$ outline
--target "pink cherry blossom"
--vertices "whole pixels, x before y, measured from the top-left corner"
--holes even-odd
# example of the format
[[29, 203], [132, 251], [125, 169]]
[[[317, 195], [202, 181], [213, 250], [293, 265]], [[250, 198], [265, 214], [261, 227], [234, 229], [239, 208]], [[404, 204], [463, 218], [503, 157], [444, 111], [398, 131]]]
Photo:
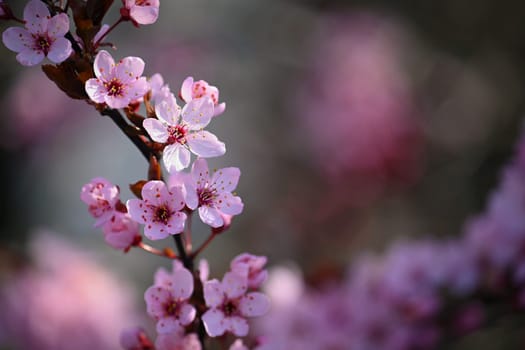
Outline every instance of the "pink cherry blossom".
[[137, 222], [145, 225], [144, 232], [145, 236], [153, 240], [157, 240], [165, 238], [170, 235], [181, 233], [183, 231], [186, 218], [186, 214], [179, 211], [184, 207], [183, 195], [180, 187], [175, 187], [168, 189], [163, 181], [150, 181], [144, 185], [142, 192], [142, 200], [138, 199], [132, 199], [127, 201], [127, 209], [132, 219]]
[[139, 230], [139, 225], [134, 221], [131, 218], [127, 213], [116, 212], [106, 224], [102, 227], [106, 243], [115, 249], [127, 251], [134, 243], [137, 237], [140, 237]]
[[198, 99], [207, 96], [211, 98], [215, 107], [213, 116], [219, 115], [223, 113], [226, 107], [226, 103], [219, 103], [219, 91], [217, 87], [208, 84], [206, 81], [202, 80], [195, 82], [192, 76], [185, 78], [180, 91], [180, 97], [187, 103], [195, 99]]
[[119, 194], [119, 188], [103, 178], [99, 177], [93, 179], [87, 184], [82, 187], [80, 197], [82, 201], [88, 205], [88, 210], [93, 217], [97, 219], [95, 226], [98, 227], [108, 222], [115, 213], [117, 203], [120, 203]]
[[233, 259], [230, 265], [231, 270], [240, 273], [247, 273], [248, 279], [248, 287], [252, 289], [256, 289], [260, 287], [264, 283], [268, 276], [268, 271], [264, 267], [267, 262], [267, 258], [264, 256], [256, 256], [248, 253], [244, 253], [239, 255]]
[[203, 222], [213, 227], [220, 227], [224, 225], [223, 215], [237, 215], [241, 213], [243, 209], [243, 203], [240, 197], [232, 195], [232, 192], [237, 186], [240, 175], [240, 170], [234, 167], [224, 168], [218, 170], [211, 176], [205, 159], [199, 158], [194, 163], [191, 171], [191, 175], [185, 184], [185, 196], [187, 206], [191, 209], [199, 208], [199, 216]]
[[234, 272], [227, 272], [221, 282], [215, 279], [208, 281], [204, 283], [204, 294], [206, 305], [210, 308], [202, 317], [207, 332], [209, 336], [214, 337], [221, 336], [226, 332], [230, 332], [239, 337], [246, 336], [249, 330], [247, 317], [256, 317], [264, 315], [269, 310], [269, 300], [264, 294], [257, 292], [253, 292], [247, 293], [248, 284], [247, 277]]
[[168, 85], [164, 83], [163, 77], [159, 73], [155, 73], [149, 80], [151, 91], [151, 98], [154, 103], [157, 104], [166, 99], [172, 99], [172, 104], [176, 104], [176, 100]]
[[146, 25], [154, 23], [158, 18], [160, 5], [159, 0], [123, 0], [124, 7], [121, 10], [121, 15], [127, 19], [131, 19], [134, 23], [139, 24]]
[[181, 111], [174, 99], [167, 99], [163, 101], [155, 106], [156, 114], [159, 119], [153, 118], [148, 118], [144, 120], [143, 125], [153, 141], [166, 144], [163, 153], [163, 162], [169, 172], [180, 171], [188, 167], [190, 163], [190, 152], [198, 156], [206, 158], [220, 156], [224, 154], [226, 150], [224, 143], [218, 140], [214, 134], [203, 130], [209, 123], [213, 114], [214, 107], [211, 99], [206, 97], [189, 102]]
[[195, 318], [196, 314], [196, 310], [188, 301], [193, 292], [193, 276], [190, 271], [181, 266], [174, 271], [169, 281], [167, 279], [164, 286], [154, 285], [147, 289], [144, 296], [147, 306], [147, 311], [150, 316], [154, 318], [157, 322], [156, 326], [157, 332], [161, 334], [179, 331], [185, 326], [189, 325]]
[[156, 340], [155, 345], [156, 350], [201, 350], [202, 348], [198, 336], [194, 333], [192, 333], [185, 335], [181, 332], [175, 332], [173, 333], [168, 333], [159, 335]]
[[111, 108], [123, 108], [127, 106], [132, 102], [141, 98], [146, 94], [149, 89], [149, 85], [145, 77], [141, 77], [145, 64], [141, 58], [137, 57], [127, 57], [115, 63], [113, 57], [106, 51], [102, 50], [97, 54], [94, 64], [95, 77], [86, 81], [85, 89], [91, 100], [97, 103], [105, 103]]
[[63, 36], [69, 31], [69, 19], [67, 15], [63, 13], [51, 17], [47, 6], [42, 2], [38, 0], [31, 0], [26, 6], [24, 10], [25, 29], [17, 27], [11, 27], [4, 31], [2, 38], [4, 43], [8, 49], [17, 53], [16, 59], [24, 66], [32, 66], [38, 64], [46, 57], [54, 63], [60, 63], [66, 60], [72, 54], [72, 49], [71, 42]]
[[147, 350], [153, 348], [153, 344], [143, 329], [139, 327], [135, 327], [129, 328], [123, 330], [120, 335], [120, 344], [123, 349], [128, 350]]

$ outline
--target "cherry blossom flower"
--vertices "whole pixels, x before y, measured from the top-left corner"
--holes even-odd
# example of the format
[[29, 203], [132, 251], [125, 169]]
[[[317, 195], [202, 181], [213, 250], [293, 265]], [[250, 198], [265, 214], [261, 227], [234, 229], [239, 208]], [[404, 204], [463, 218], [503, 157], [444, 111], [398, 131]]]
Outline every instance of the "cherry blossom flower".
[[122, 0], [124, 6], [121, 10], [121, 15], [126, 19], [130, 19], [136, 24], [140, 24], [144, 25], [153, 24], [158, 19], [160, 2], [157, 0]]
[[198, 336], [194, 333], [192, 333], [185, 335], [181, 332], [176, 332], [172, 333], [160, 334], [159, 335], [156, 340], [155, 345], [156, 350], [201, 350], [202, 348]]
[[207, 96], [211, 98], [215, 107], [213, 117], [221, 114], [225, 111], [226, 105], [225, 103], [219, 103], [219, 91], [217, 87], [208, 84], [206, 81], [202, 80], [195, 82], [192, 76], [185, 78], [180, 91], [180, 97], [187, 103], [195, 99], [198, 99]]
[[154, 285], [147, 289], [144, 297], [147, 304], [147, 313], [157, 321], [156, 328], [158, 333], [168, 333], [182, 330], [182, 327], [189, 325], [195, 318], [196, 314], [196, 310], [188, 301], [193, 292], [193, 276], [190, 271], [181, 266], [173, 272], [169, 282], [167, 279], [164, 286]]
[[106, 51], [102, 50], [97, 54], [94, 64], [95, 77], [86, 81], [85, 89], [91, 100], [97, 103], [105, 103], [111, 108], [123, 108], [127, 106], [132, 102], [141, 98], [146, 94], [149, 89], [149, 85], [145, 77], [141, 77], [145, 64], [141, 58], [137, 57], [126, 57], [115, 64], [113, 57]]
[[154, 141], [166, 144], [163, 154], [163, 162], [169, 172], [180, 171], [188, 167], [190, 163], [190, 151], [196, 155], [204, 158], [215, 157], [223, 155], [226, 151], [224, 143], [218, 140], [215, 135], [202, 129], [208, 125], [213, 114], [213, 104], [211, 98], [206, 97], [189, 102], [181, 111], [174, 99], [163, 100], [163, 101], [155, 106], [156, 114], [159, 119], [152, 118], [148, 118], [143, 122], [143, 126]]
[[163, 77], [159, 73], [155, 73], [149, 80], [151, 91], [151, 99], [155, 104], [159, 103], [163, 100], [168, 99], [172, 99], [172, 103], [176, 104], [176, 100], [168, 85], [164, 83]]
[[139, 327], [135, 327], [129, 328], [123, 330], [120, 335], [120, 344], [123, 349], [128, 350], [145, 350], [153, 348], [153, 344], [143, 329]]
[[247, 293], [248, 283], [247, 277], [231, 271], [226, 273], [221, 283], [216, 279], [211, 280], [204, 283], [204, 296], [206, 304], [210, 308], [202, 317], [207, 332], [209, 336], [214, 337], [221, 336], [226, 332], [230, 332], [240, 337], [248, 335], [249, 327], [246, 317], [256, 317], [264, 315], [269, 310], [269, 300], [264, 294], [257, 292], [253, 292]]
[[112, 217], [115, 213], [116, 204], [120, 202], [119, 193], [119, 188], [111, 183], [107, 180], [101, 177], [98, 177], [93, 179], [87, 184], [82, 187], [80, 197], [82, 201], [88, 205], [88, 210], [93, 217], [97, 219], [94, 227], [99, 227], [111, 220]]
[[264, 256], [256, 256], [248, 253], [244, 253], [239, 255], [233, 259], [230, 265], [231, 270], [241, 273], [246, 273], [248, 277], [248, 287], [251, 289], [256, 289], [260, 287], [264, 283], [268, 276], [268, 271], [264, 267], [267, 262], [267, 258]]
[[150, 181], [144, 185], [142, 192], [142, 200], [138, 199], [132, 199], [127, 201], [127, 209], [132, 219], [137, 222], [145, 225], [144, 232], [145, 236], [153, 240], [157, 240], [165, 238], [170, 235], [182, 233], [187, 215], [179, 211], [184, 207], [183, 195], [180, 187], [175, 187], [168, 189], [163, 181]]
[[127, 213], [116, 212], [106, 224], [102, 227], [106, 243], [115, 249], [127, 251], [133, 244], [138, 237], [140, 237], [139, 230], [139, 225], [134, 221], [131, 218]]
[[185, 197], [187, 206], [191, 209], [199, 208], [199, 216], [203, 222], [213, 227], [220, 227], [224, 225], [223, 215], [237, 215], [241, 213], [243, 209], [243, 204], [239, 196], [233, 196], [232, 192], [237, 186], [240, 175], [240, 170], [234, 167], [224, 168], [218, 170], [211, 176], [205, 159], [199, 158], [194, 163], [191, 171], [191, 175], [185, 185]]
[[72, 47], [70, 41], [63, 37], [69, 30], [69, 19], [67, 15], [62, 13], [52, 17], [46, 5], [42, 2], [38, 0], [31, 0], [26, 6], [24, 10], [25, 29], [17, 27], [11, 27], [4, 31], [2, 39], [7, 48], [17, 53], [16, 59], [24, 66], [32, 66], [38, 64], [46, 57], [54, 63], [60, 63], [66, 60], [72, 52]]

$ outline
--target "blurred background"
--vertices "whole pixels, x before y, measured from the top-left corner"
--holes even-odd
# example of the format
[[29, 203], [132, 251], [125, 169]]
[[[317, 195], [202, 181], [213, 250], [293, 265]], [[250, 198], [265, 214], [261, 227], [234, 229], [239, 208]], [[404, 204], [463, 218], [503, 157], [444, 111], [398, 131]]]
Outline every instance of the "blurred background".
[[[483, 209], [489, 192], [498, 181], [501, 167], [510, 157], [520, 133], [525, 108], [522, 97], [525, 84], [525, 3], [487, 0], [398, 1], [296, 0], [186, 0], [162, 1], [158, 23], [138, 29], [126, 23], [118, 27], [107, 39], [117, 46], [114, 57], [141, 56], [146, 62], [145, 75], [160, 72], [173, 91], [177, 91], [186, 76], [203, 79], [220, 88], [220, 101], [227, 101], [227, 110], [208, 127], [228, 146], [226, 156], [210, 161], [214, 167], [237, 166], [243, 171], [238, 191], [246, 206], [229, 231], [216, 240], [203, 254], [210, 263], [212, 276], [221, 277], [233, 256], [244, 251], [268, 256], [271, 266], [293, 262], [312, 283], [328, 274], [335, 274], [365, 252], [381, 252], [395, 240], [459, 236], [466, 220]], [[0, 49], [0, 148], [2, 192], [0, 230], [0, 267], [5, 278], [40, 255], [34, 241], [52, 233], [72, 243], [78, 251], [95, 257], [98, 266], [113, 273], [130, 292], [128, 308], [144, 313], [143, 293], [158, 266], [168, 266], [169, 262], [137, 250], [124, 254], [108, 247], [79, 198], [80, 186], [100, 175], [121, 186], [123, 200], [131, 198], [127, 185], [145, 177], [147, 166], [139, 153], [107, 117], [101, 117], [84, 102], [71, 100], [46, 79], [39, 67], [25, 68], [16, 63], [15, 55], [2, 45]], [[509, 320], [475, 333], [455, 345], [455, 349], [518, 349], [523, 343], [522, 328], [508, 327]], [[206, 239], [207, 229], [195, 222], [195, 241]], [[118, 18], [118, 0], [105, 22], [111, 24]], [[25, 1], [8, 1], [20, 15]], [[159, 247], [169, 242], [152, 242]], [[1, 23], [3, 29], [13, 24]]]

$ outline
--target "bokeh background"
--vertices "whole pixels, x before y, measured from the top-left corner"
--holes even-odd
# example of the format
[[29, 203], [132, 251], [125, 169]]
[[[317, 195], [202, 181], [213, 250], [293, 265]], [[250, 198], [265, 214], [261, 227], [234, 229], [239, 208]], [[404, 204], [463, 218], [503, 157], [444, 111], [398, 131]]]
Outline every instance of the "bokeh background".
[[[157, 24], [136, 29], [126, 22], [108, 37], [117, 47], [114, 57], [141, 56], [146, 62], [146, 76], [160, 72], [173, 90], [177, 91], [186, 75], [205, 80], [220, 88], [220, 101], [227, 101], [227, 112], [213, 121], [210, 128], [227, 146], [227, 155], [211, 162], [216, 167], [237, 166], [243, 171], [238, 191], [246, 206], [243, 214], [235, 219], [232, 229], [216, 240], [203, 256], [210, 261], [213, 276], [220, 277], [235, 254], [245, 251], [268, 256], [271, 265], [295, 263], [312, 283], [348, 265], [365, 252], [381, 252], [396, 240], [459, 236], [467, 219], [482, 210], [492, 187], [497, 183], [502, 165], [509, 159], [520, 134], [524, 114], [525, 58], [525, 3], [483, 0], [404, 1], [284, 0], [163, 0]], [[143, 311], [142, 291], [151, 283], [155, 269], [169, 262], [136, 250], [124, 254], [107, 247], [79, 198], [81, 185], [100, 175], [121, 186], [123, 199], [132, 197], [126, 186], [146, 176], [146, 163], [108, 118], [100, 116], [83, 102], [70, 100], [46, 79], [39, 67], [25, 68], [17, 64], [14, 54], [0, 45], [0, 146], [2, 197], [0, 204], [0, 256], [3, 281], [23, 266], [40, 259], [35, 239], [42, 230], [64, 238], [121, 280], [138, 312]], [[456, 343], [454, 349], [520, 349], [523, 345], [523, 325], [518, 318], [504, 317], [501, 321]], [[206, 238], [207, 228], [195, 223], [195, 241]], [[117, 0], [106, 22], [117, 20], [119, 4]], [[7, 1], [21, 14], [24, 1]], [[1, 23], [2, 30], [11, 24]]]

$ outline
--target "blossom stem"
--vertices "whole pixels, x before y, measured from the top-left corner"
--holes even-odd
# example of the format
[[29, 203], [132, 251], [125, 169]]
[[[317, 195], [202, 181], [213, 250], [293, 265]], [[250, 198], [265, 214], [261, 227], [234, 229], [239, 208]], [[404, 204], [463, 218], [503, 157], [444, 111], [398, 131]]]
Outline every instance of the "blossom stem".
[[139, 242], [136, 246], [145, 251], [158, 256], [166, 257], [172, 259], [177, 259], [178, 257], [173, 252], [166, 250], [162, 251], [158, 249], [146, 244], [142, 242]]
[[218, 234], [212, 231], [210, 235], [206, 240], [206, 241], [202, 243], [200, 247], [194, 252], [191, 254], [191, 258], [193, 259], [209, 245], [217, 235]]
[[154, 153], [150, 149], [136, 133], [134, 128], [126, 122], [121, 114], [118, 110], [107, 108], [100, 112], [102, 115], [109, 116], [115, 123], [124, 133], [140, 151], [149, 163], [150, 156]]
[[123, 17], [121, 16], [107, 31], [103, 33], [99, 39], [94, 43], [94, 48], [97, 48], [100, 44], [103, 39], [112, 31], [121, 23], [124, 21]]
[[179, 255], [183, 263], [184, 267], [191, 271], [193, 271], [193, 259], [192, 257], [187, 255], [185, 247], [180, 234], [176, 234], [178, 235], [173, 235], [176, 246], [179, 253]]

